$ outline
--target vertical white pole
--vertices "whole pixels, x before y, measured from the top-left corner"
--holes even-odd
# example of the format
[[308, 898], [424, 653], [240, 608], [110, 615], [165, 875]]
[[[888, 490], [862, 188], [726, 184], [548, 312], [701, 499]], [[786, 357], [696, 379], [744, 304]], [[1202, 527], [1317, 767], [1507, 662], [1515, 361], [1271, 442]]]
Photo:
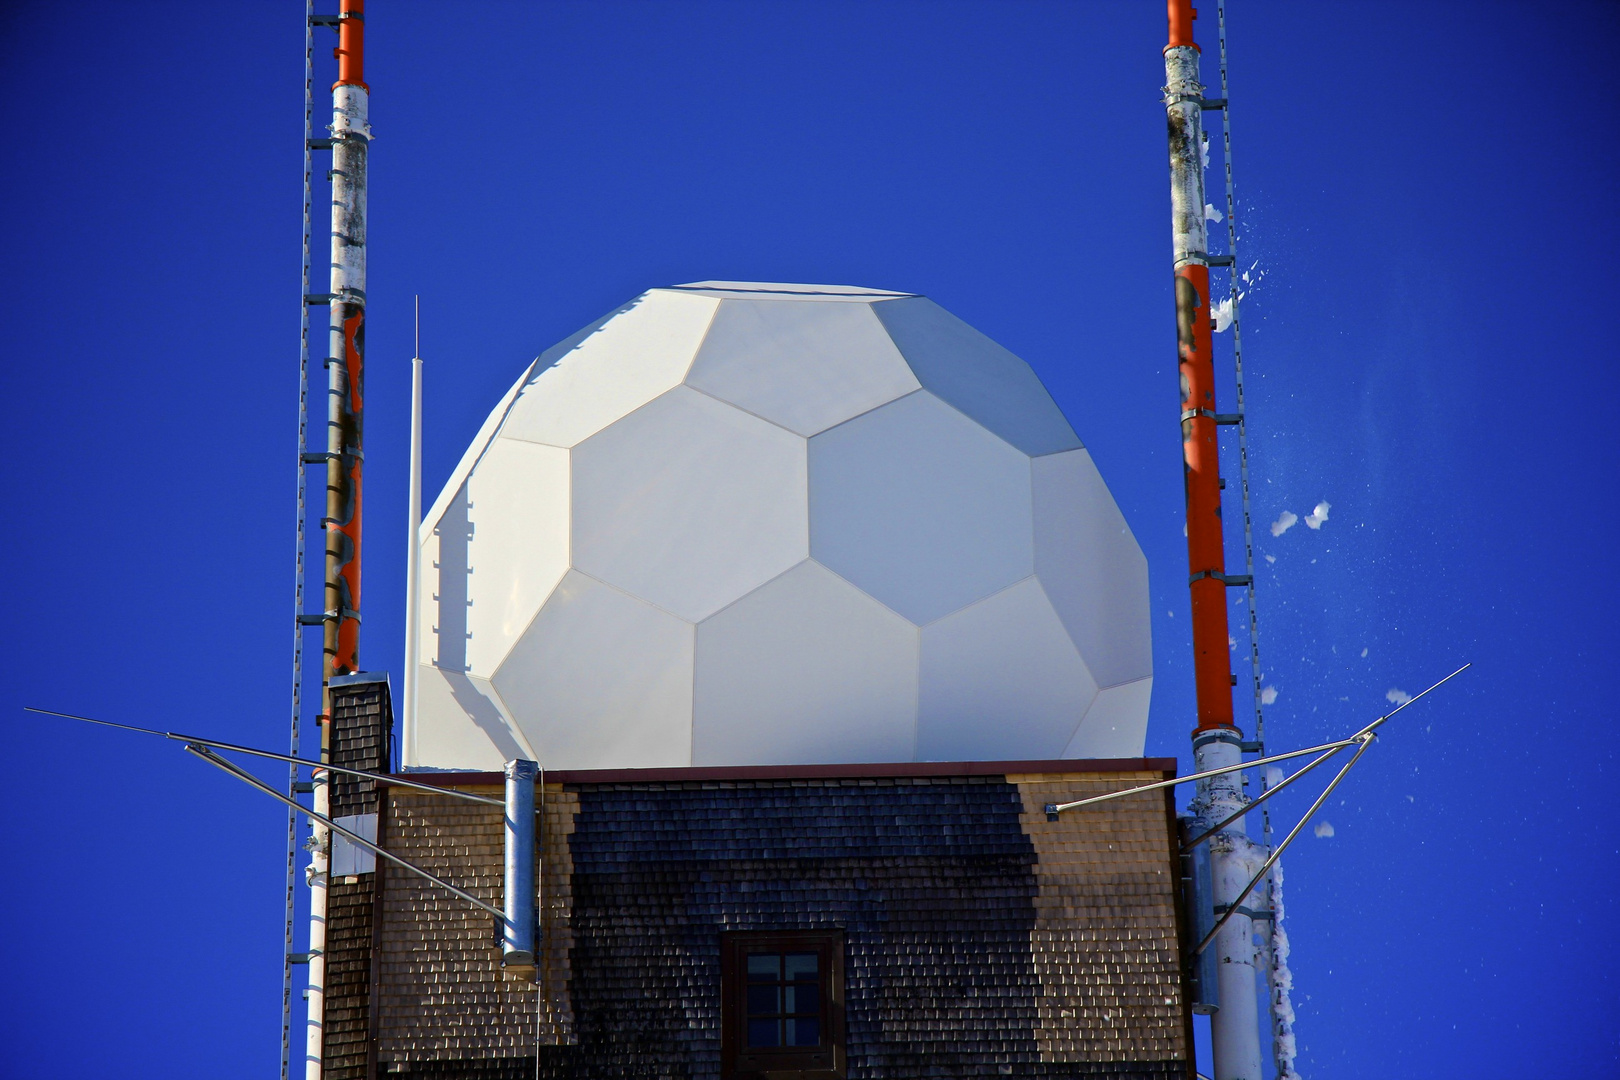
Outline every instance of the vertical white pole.
[[[330, 830], [317, 822], [312, 822], [313, 845], [311, 862], [306, 870], [310, 891], [310, 909], [307, 1007], [305, 1080], [322, 1080], [324, 1041], [324, 1004], [326, 925], [331, 837]], [[329, 816], [328, 772], [316, 768], [312, 773], [314, 788], [314, 811], [323, 816]]]
[[419, 333], [419, 297], [417, 297], [416, 342], [412, 363], [412, 383], [408, 510], [409, 530], [403, 692], [401, 765], [405, 767], [416, 765], [416, 709], [420, 655], [420, 552], [422, 445], [422, 394], [423, 362], [420, 356]]
[[[1215, 1080], [1263, 1080], [1259, 1032], [1257, 951], [1251, 917], [1240, 912], [1228, 920], [1209, 948], [1215, 950], [1219, 1007], [1211, 1019]], [[1263, 860], [1263, 852], [1247, 836], [1244, 817], [1208, 840], [1217, 915], [1236, 901]], [[1203, 830], [1233, 814], [1248, 802], [1242, 791], [1240, 771], [1199, 780], [1194, 807]], [[1195, 769], [1203, 771], [1234, 765], [1241, 761], [1240, 735], [1232, 728], [1198, 732], [1194, 737]], [[1264, 903], [1264, 894], [1257, 890], [1242, 901], [1240, 908], [1255, 909]]]

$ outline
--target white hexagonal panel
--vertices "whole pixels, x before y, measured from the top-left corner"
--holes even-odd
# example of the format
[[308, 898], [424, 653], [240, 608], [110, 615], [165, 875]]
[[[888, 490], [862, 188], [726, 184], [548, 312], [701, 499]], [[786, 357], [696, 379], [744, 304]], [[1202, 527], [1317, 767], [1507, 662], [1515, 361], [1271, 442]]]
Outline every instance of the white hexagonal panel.
[[411, 753], [404, 763], [407, 767], [422, 766], [473, 771], [499, 771], [505, 761], [518, 757], [534, 759], [534, 749], [511, 722], [489, 681], [423, 664], [418, 669], [417, 715]]
[[437, 601], [425, 609], [424, 629], [434, 633], [434, 648], [423, 652], [445, 669], [489, 678], [568, 568], [569, 463], [567, 450], [496, 438], [437, 522], [421, 580]]
[[1062, 755], [1066, 758], [1105, 758], [1140, 757], [1144, 753], [1146, 720], [1150, 703], [1152, 681], [1150, 677], [1098, 690], [1098, 694]]
[[918, 625], [930, 622], [1028, 576], [1033, 568], [1028, 457], [927, 392], [916, 392], [810, 439], [811, 555]]
[[1077, 448], [1083, 445], [1028, 363], [923, 296], [874, 303], [873, 308], [924, 387], [1032, 457]]
[[1151, 675], [1151, 639], [1146, 559], [1086, 450], [1077, 450], [1033, 460], [1036, 571], [1055, 607], [1100, 687], [1111, 686]]
[[547, 364], [542, 356], [510, 410], [500, 432], [507, 437], [570, 448], [682, 382], [719, 303], [712, 297], [653, 289], [581, 336], [577, 344]]
[[573, 564], [578, 568], [687, 620], [697, 622], [801, 560], [808, 554], [804, 440], [784, 429], [689, 388], [678, 387], [581, 444], [573, 452]]
[[1032, 577], [922, 628], [917, 756], [923, 760], [972, 760], [993, 745], [998, 755], [1008, 760], [1055, 758], [1064, 751], [1098, 689], [1037, 580]]
[[686, 380], [687, 384], [807, 437], [917, 389], [919, 383], [868, 304], [780, 300], [730, 300], [723, 300]]
[[917, 632], [910, 624], [819, 564], [807, 560], [698, 626], [693, 721], [693, 765], [911, 761], [915, 749]]
[[498, 404], [485, 419], [474, 439], [462, 456], [437, 498], [424, 515], [419, 530], [419, 538], [424, 544], [451, 500], [459, 496], [461, 488], [492, 440], [528, 377], [528, 372], [507, 390]]
[[548, 768], [566, 769], [667, 767], [690, 765], [694, 626], [581, 573], [570, 570], [494, 677], [493, 683], [516, 722]]

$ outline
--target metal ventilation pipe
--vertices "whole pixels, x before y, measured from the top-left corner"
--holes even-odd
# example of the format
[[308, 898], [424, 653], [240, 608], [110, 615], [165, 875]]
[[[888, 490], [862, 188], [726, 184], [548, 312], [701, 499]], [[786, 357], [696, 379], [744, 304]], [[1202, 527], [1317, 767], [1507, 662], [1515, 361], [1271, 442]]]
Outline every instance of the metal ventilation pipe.
[[[1168, 0], [1169, 39], [1164, 51], [1172, 205], [1175, 289], [1185, 493], [1197, 709], [1193, 746], [1195, 768], [1201, 772], [1240, 763], [1243, 738], [1233, 719], [1226, 588], [1249, 580], [1225, 574], [1218, 450], [1219, 417], [1215, 397], [1203, 152], [1202, 113], [1206, 103], [1199, 75], [1199, 49], [1193, 39], [1195, 12], [1189, 0]], [[1249, 909], [1241, 905], [1209, 948], [1216, 950], [1219, 1008], [1211, 1018], [1216, 1080], [1261, 1080], [1256, 949]], [[1259, 848], [1246, 834], [1246, 818], [1237, 819], [1211, 838], [1209, 847], [1217, 913], [1236, 902], [1259, 862]], [[1246, 803], [1239, 771], [1200, 780], [1192, 807], [1203, 831], [1230, 817]]]
[[533, 967], [538, 964], [535, 873], [536, 867], [535, 782], [539, 765], [533, 761], [517, 759], [505, 763], [504, 884], [504, 924], [502, 940], [502, 967]]

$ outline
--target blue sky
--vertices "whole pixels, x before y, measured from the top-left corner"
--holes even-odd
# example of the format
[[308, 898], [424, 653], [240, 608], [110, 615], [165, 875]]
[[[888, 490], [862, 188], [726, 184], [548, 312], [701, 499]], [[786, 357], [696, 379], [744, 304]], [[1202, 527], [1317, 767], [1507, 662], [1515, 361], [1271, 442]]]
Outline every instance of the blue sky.
[[[1620, 1068], [1613, 737], [1617, 485], [1607, 390], [1616, 305], [1601, 268], [1620, 241], [1611, 201], [1618, 159], [1601, 98], [1620, 9], [1597, 5], [1233, 3], [1229, 15], [1242, 259], [1265, 273], [1244, 304], [1259, 550], [1261, 627], [1272, 747], [1305, 745], [1352, 729], [1467, 660], [1474, 669], [1397, 719], [1325, 810], [1333, 838], [1304, 837], [1286, 860], [1302, 1071], [1313, 1080], [1383, 1074], [1515, 1077], [1556, 1067], [1595, 1076]], [[14, 886], [0, 892], [8, 970], [0, 1019], [7, 1077], [188, 1077], [271, 1072], [278, 1040], [281, 809], [166, 744], [22, 714], [29, 703], [274, 747], [285, 742], [291, 606], [302, 52], [301, 5], [280, 0], [210, 9], [161, 4], [79, 4], [69, 26], [43, 5], [0, 12], [0, 128], [12, 165], [0, 174], [9, 256], [0, 267], [0, 383], [12, 588], [4, 638]], [[367, 28], [373, 95], [365, 664], [399, 669], [411, 296], [421, 293], [429, 388], [426, 476], [431, 497], [498, 396], [537, 352], [649, 286], [713, 277], [859, 284], [922, 292], [1030, 360], [1092, 451], [1150, 560], [1157, 676], [1147, 752], [1188, 758], [1193, 711], [1180, 499], [1159, 3], [610, 3], [442, 6], [376, 2]], [[1266, 524], [1326, 500], [1329, 521], [1271, 536]]]

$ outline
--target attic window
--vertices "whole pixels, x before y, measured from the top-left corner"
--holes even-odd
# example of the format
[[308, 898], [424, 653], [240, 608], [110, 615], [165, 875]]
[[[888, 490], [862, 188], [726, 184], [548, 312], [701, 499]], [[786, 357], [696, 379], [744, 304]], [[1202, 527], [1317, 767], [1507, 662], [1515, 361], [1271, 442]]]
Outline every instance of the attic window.
[[742, 1078], [789, 1071], [808, 1080], [844, 1076], [843, 1019], [843, 931], [722, 933], [722, 1076]]

